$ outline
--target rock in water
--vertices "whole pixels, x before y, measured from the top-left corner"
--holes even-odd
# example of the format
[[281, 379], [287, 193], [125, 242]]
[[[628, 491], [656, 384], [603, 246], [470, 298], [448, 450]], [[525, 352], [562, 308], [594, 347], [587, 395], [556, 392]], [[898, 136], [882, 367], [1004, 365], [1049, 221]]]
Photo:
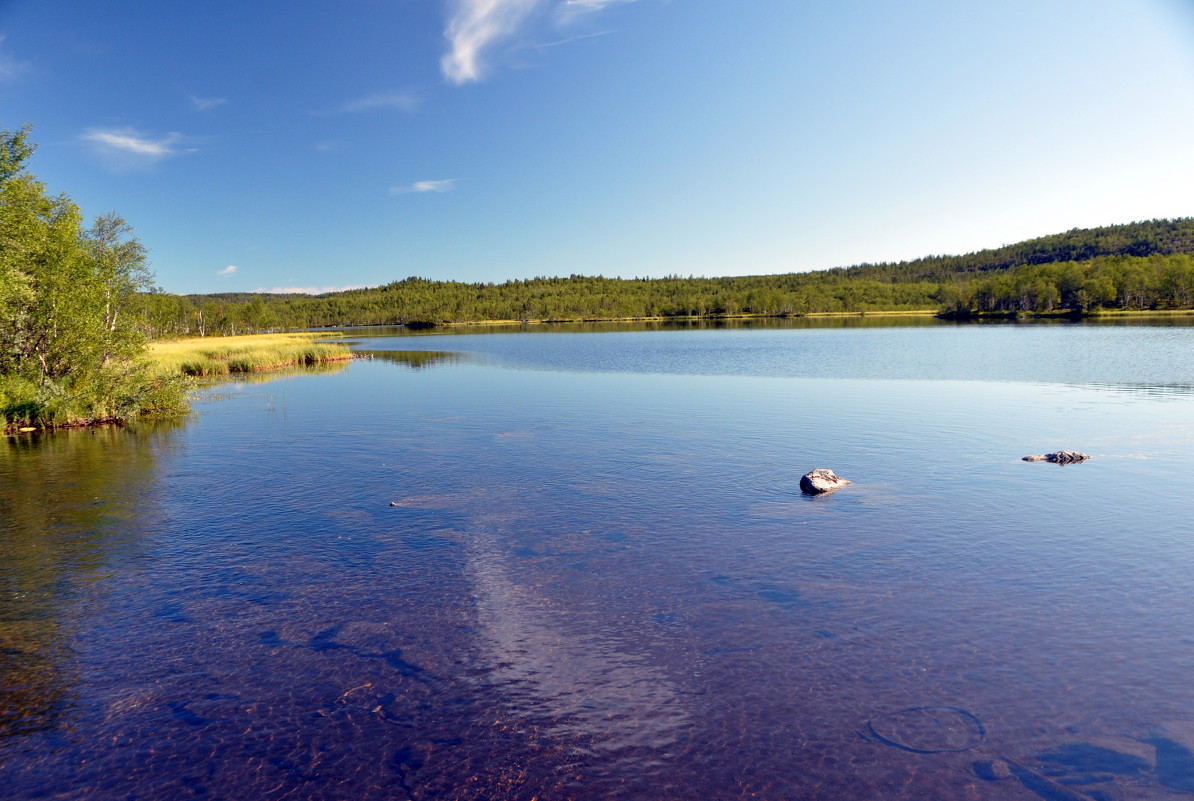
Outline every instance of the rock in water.
[[1036, 462], [1044, 461], [1063, 465], [1082, 462], [1090, 458], [1088, 454], [1081, 452], [1067, 450], [1064, 450], [1053, 453], [1038, 455], [1034, 455], [1023, 457], [1023, 461]]
[[1000, 759], [993, 759], [993, 760], [977, 762], [973, 764], [974, 772], [981, 778], [987, 781], [998, 781], [1009, 778], [1013, 775], [1011, 769], [1007, 763]]
[[837, 476], [831, 469], [815, 469], [801, 477], [800, 488], [806, 494], [814, 495], [826, 493], [852, 483], [848, 480]]

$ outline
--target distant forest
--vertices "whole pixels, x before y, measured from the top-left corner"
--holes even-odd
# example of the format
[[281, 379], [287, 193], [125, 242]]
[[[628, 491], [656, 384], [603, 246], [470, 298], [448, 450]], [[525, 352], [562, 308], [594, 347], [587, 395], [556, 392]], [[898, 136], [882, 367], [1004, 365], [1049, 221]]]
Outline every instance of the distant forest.
[[813, 313], [933, 310], [953, 316], [984, 314], [1090, 314], [1107, 310], [1194, 309], [1194, 217], [1071, 231], [960, 256], [932, 256], [904, 262], [868, 264], [822, 271], [763, 276], [704, 278], [672, 276], [655, 279], [620, 279], [597, 276], [543, 277], [499, 283], [467, 283], [411, 277], [379, 287], [315, 295], [280, 295], [247, 293], [180, 296], [155, 292], [139, 295], [140, 311], [150, 336], [223, 335], [270, 330], [382, 324], [428, 325], [497, 320], [567, 321], [630, 318], [755, 315], [795, 316]]

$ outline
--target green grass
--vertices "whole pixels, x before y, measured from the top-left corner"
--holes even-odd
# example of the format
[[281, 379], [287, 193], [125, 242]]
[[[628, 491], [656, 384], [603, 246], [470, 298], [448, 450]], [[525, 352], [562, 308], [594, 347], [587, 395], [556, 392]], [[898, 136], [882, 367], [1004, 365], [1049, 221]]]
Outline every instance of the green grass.
[[239, 373], [262, 372], [352, 359], [351, 351], [345, 345], [313, 342], [314, 338], [326, 338], [327, 334], [271, 334], [205, 338], [152, 343], [149, 348], [150, 363], [155, 371], [164, 375], [181, 375], [201, 377], [216, 377]]

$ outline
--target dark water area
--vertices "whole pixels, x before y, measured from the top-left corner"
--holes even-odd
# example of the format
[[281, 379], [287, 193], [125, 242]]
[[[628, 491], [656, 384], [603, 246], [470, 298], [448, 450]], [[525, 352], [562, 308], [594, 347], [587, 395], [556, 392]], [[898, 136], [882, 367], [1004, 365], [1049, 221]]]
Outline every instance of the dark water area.
[[[333, 374], [293, 374], [265, 383], [224, 384], [184, 422], [8, 438], [0, 448], [0, 797], [16, 799], [857, 799], [1171, 799], [1194, 795], [1194, 328], [1177, 326], [928, 326], [864, 328], [498, 333], [390, 338], [353, 331], [355, 347], [374, 356]], [[796, 482], [812, 467], [830, 467], [856, 483], [828, 496], [802, 496]], [[1092, 453], [1090, 462], [1062, 467], [1019, 460], [1064, 447]]]

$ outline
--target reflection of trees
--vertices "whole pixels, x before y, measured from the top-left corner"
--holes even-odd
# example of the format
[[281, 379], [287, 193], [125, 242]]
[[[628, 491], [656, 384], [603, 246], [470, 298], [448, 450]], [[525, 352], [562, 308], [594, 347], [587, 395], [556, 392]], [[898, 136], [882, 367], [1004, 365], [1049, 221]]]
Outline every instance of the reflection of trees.
[[339, 373], [349, 368], [350, 360], [338, 360], [284, 369], [261, 372], [240, 372], [215, 376], [207, 376], [194, 379], [196, 386], [204, 388], [230, 383], [243, 384], [263, 384], [282, 379], [304, 376]]
[[[676, 318], [634, 321], [503, 324], [440, 326], [417, 330], [394, 326], [383, 326], [343, 329], [348, 337], [361, 337], [473, 335], [491, 333], [585, 333], [695, 330], [856, 328], [925, 326], [952, 324], [928, 315], [855, 315], [835, 317], [785, 317], [719, 318]], [[363, 350], [358, 352], [379, 354], [374, 351]], [[351, 340], [336, 340], [352, 345]]]
[[182, 421], [169, 421], [136, 427], [69, 430], [33, 436], [8, 437], [0, 446], [0, 738], [48, 728], [69, 700], [68, 621], [70, 609], [111, 558], [114, 551], [135, 541], [154, 467], [153, 445]]
[[453, 352], [429, 351], [366, 351], [357, 351], [359, 356], [388, 361], [413, 369], [418, 370], [457, 364], [465, 360], [465, 354]]

